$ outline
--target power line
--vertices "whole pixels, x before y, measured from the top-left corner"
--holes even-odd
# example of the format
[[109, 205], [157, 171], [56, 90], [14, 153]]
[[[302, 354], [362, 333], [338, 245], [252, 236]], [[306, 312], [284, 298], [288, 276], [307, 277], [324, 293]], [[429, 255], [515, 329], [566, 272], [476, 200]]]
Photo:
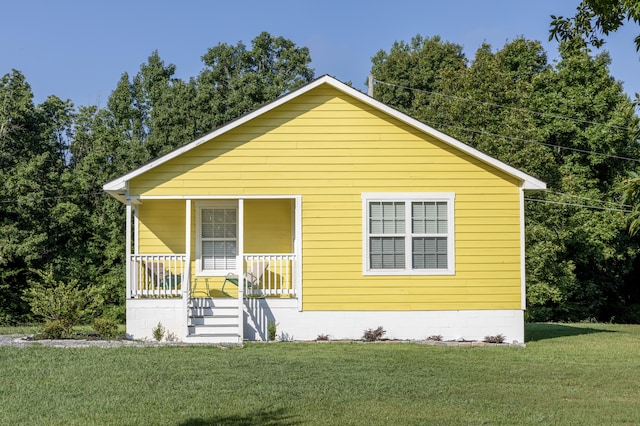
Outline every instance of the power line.
[[588, 120], [574, 118], [551, 113], [530, 110], [525, 108], [513, 107], [485, 101], [479, 101], [474, 99], [461, 97], [415, 88], [386, 82], [375, 79], [374, 82], [390, 86], [425, 93], [430, 95], [434, 95], [483, 105], [496, 107], [520, 112], [524, 112], [536, 115], [567, 120], [587, 124], [592, 124], [622, 130], [628, 130], [628, 127], [612, 125], [602, 123]]
[[632, 210], [626, 209], [618, 209], [607, 207], [587, 205], [582, 204], [572, 203], [557, 201], [545, 200], [525, 197], [524, 200], [529, 201], [538, 202], [561, 205], [578, 207], [587, 208], [606, 211], [612, 211], [628, 213], [632, 213]]
[[556, 195], [577, 198], [585, 200], [590, 201], [606, 204], [618, 206], [621, 206], [629, 208], [633, 208], [633, 206], [631, 205], [620, 203], [605, 201], [576, 195], [556, 192], [550, 190], [546, 190], [545, 192]]
[[586, 150], [582, 149], [569, 147], [547, 143], [529, 139], [526, 139], [502, 135], [485, 131], [456, 126], [442, 123], [436, 123], [424, 121], [427, 124], [437, 127], [448, 127], [456, 129], [480, 134], [523, 142], [533, 143], [549, 147], [577, 152], [586, 154], [595, 155], [622, 160], [640, 163], [640, 160], [632, 158]]
[[[592, 155], [597, 155], [610, 158], [640, 163], [640, 160], [632, 158], [586, 150], [582, 149], [569, 147], [527, 139], [512, 137], [474, 129], [441, 123], [436, 123], [424, 121], [427, 124], [437, 127], [448, 127], [469, 132], [518, 141], [538, 144], [544, 146], [576, 152]], [[564, 116], [530, 110], [522, 108], [511, 107], [503, 105], [450, 95], [447, 95], [435, 92], [384, 82], [376, 79], [375, 82], [391, 86], [450, 98], [465, 101], [508, 109], [540, 115], [547, 115], [551, 117], [597, 125], [624, 130], [629, 130], [624, 127], [610, 125], [592, 121], [576, 119]]]

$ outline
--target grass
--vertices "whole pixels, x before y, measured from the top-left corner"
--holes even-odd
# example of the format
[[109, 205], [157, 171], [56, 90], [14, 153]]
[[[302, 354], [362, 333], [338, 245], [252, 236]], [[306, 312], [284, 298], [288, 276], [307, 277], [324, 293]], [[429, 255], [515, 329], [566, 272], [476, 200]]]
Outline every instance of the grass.
[[355, 424], [595, 424], [638, 424], [640, 417], [640, 326], [603, 324], [527, 324], [527, 348], [489, 347], [441, 347], [416, 344], [310, 343], [248, 344], [243, 348], [194, 347], [54, 348], [39, 346], [24, 348], [0, 347], [0, 424], [158, 424], [181, 425], [234, 424], [240, 425]]

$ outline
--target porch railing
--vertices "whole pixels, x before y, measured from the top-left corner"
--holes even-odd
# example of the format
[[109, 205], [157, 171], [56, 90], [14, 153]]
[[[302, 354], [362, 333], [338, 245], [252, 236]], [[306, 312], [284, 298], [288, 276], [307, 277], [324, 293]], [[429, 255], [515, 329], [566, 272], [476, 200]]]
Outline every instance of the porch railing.
[[295, 254], [245, 254], [243, 258], [245, 266], [245, 287], [244, 291], [246, 297], [261, 297], [265, 296], [295, 297], [296, 293], [294, 277]]
[[[182, 288], [189, 289], [186, 279], [186, 254], [131, 254], [130, 259], [130, 279], [129, 298], [155, 298], [182, 297]], [[244, 284], [244, 291], [245, 297], [296, 297], [296, 289], [294, 275], [296, 256], [292, 254], [244, 254], [243, 259], [245, 275]]]
[[181, 291], [185, 276], [186, 260], [186, 254], [134, 254], [130, 256], [131, 267], [130, 292], [128, 297], [132, 298], [149, 297], [154, 298], [177, 297], [182, 297]]

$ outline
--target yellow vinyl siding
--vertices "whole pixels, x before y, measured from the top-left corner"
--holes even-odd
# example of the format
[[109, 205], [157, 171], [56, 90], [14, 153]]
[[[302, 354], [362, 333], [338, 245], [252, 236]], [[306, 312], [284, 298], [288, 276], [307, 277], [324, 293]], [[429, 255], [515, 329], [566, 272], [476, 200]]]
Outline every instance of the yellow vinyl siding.
[[291, 199], [271, 199], [269, 200], [246, 200], [244, 207], [245, 211], [244, 226], [244, 252], [250, 254], [293, 254], [293, 203]]
[[[133, 179], [130, 183], [131, 193], [141, 195], [220, 196], [301, 195], [302, 199], [303, 310], [521, 309], [519, 181], [506, 174], [334, 89], [321, 86], [278, 107]], [[362, 192], [455, 192], [455, 276], [363, 276]], [[258, 233], [257, 219], [247, 208], [248, 217]], [[280, 222], [279, 227], [291, 229], [292, 222]], [[257, 248], [267, 248], [256, 242]]]
[[158, 254], [185, 253], [185, 202], [181, 200], [146, 200], [135, 208], [138, 212], [139, 224], [139, 253]]

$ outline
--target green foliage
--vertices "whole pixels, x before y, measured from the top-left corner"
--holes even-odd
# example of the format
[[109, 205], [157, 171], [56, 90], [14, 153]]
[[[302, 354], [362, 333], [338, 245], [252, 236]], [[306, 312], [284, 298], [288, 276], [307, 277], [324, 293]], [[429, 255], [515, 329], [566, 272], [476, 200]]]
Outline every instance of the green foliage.
[[77, 280], [72, 280], [66, 283], [55, 279], [53, 272], [50, 268], [47, 272], [35, 271], [41, 280], [30, 282], [30, 287], [25, 290], [23, 297], [29, 304], [34, 314], [45, 319], [45, 329], [50, 328], [56, 332], [61, 331], [59, 337], [69, 337], [72, 327], [93, 316], [100, 301], [94, 287], [80, 288]]
[[106, 318], [96, 318], [93, 322], [93, 327], [96, 332], [100, 334], [101, 337], [110, 340], [116, 337], [118, 333], [118, 323], [112, 319]]
[[634, 236], [637, 235], [640, 228], [640, 173], [631, 170], [627, 179], [623, 183], [623, 195], [622, 202], [629, 206], [631, 206], [632, 210], [630, 217], [629, 230], [630, 235]]
[[269, 341], [274, 341], [276, 340], [277, 330], [277, 323], [273, 321], [269, 321], [267, 325], [267, 336]]
[[160, 321], [152, 330], [152, 335], [155, 340], [159, 342], [163, 339], [165, 333], [165, 329], [163, 325], [162, 325]]
[[53, 320], [45, 322], [41, 332], [37, 334], [37, 338], [46, 339], [62, 339], [68, 337], [71, 331], [67, 323], [59, 320]]
[[[601, 47], [605, 41], [599, 34], [606, 36], [620, 28], [626, 21], [640, 24], [640, 7], [637, 0], [582, 0], [577, 8], [574, 17], [566, 17], [550, 15], [552, 19], [549, 40], [553, 39], [569, 41], [580, 45], [588, 43], [597, 48]], [[636, 50], [640, 50], [640, 35], [635, 38]]]

